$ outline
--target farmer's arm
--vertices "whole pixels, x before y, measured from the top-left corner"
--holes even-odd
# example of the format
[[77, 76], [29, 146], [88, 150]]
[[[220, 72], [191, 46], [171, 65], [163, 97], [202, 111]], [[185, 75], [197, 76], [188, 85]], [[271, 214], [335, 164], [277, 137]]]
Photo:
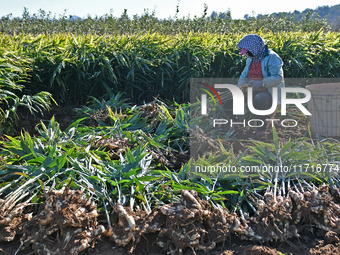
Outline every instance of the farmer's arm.
[[251, 60], [249, 59], [246, 60], [246, 65], [242, 73], [241, 74], [241, 75], [238, 82], [238, 86], [241, 86], [247, 83], [248, 81], [248, 74], [251, 62]]
[[269, 76], [263, 79], [263, 80], [265, 83], [265, 87], [276, 87], [282, 82], [283, 78], [283, 72], [282, 65], [283, 67], [283, 62], [279, 56], [276, 53], [271, 55], [270, 54], [269, 59], [267, 64], [268, 66], [266, 67]]

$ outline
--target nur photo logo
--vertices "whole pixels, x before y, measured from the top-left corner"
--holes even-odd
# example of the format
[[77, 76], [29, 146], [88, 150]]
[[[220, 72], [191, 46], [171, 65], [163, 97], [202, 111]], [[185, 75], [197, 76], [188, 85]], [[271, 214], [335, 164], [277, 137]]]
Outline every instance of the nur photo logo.
[[[273, 118], [263, 119], [254, 118], [248, 119], [239, 118], [246, 115], [246, 109], [255, 116], [269, 116], [280, 109], [280, 115], [286, 117], [288, 106], [294, 107], [307, 117], [312, 115], [304, 105], [311, 100], [311, 95], [310, 91], [304, 88], [294, 87], [272, 88], [272, 103], [270, 109], [257, 109], [254, 104], [253, 99], [253, 88], [249, 87], [245, 88], [246, 87], [241, 88], [236, 85], [225, 83], [217, 83], [210, 85], [205, 82], [196, 82], [196, 86], [201, 86], [201, 93], [198, 98], [200, 98], [201, 114], [203, 116], [208, 116], [208, 110], [209, 104], [213, 103], [215, 110], [218, 105], [217, 100], [219, 101], [219, 105], [223, 108], [223, 101], [220, 94], [228, 94], [232, 101], [232, 115], [227, 118], [215, 118], [213, 112], [209, 113], [212, 118], [212, 127], [215, 127], [219, 125], [229, 125], [233, 127], [237, 126], [242, 127], [261, 127], [267, 122], [273, 126], [275, 122], [284, 127], [295, 127], [298, 125], [298, 121], [290, 118], [278, 119]], [[288, 94], [293, 94], [300, 96], [295, 98], [289, 98]], [[208, 97], [211, 99], [209, 103]]]

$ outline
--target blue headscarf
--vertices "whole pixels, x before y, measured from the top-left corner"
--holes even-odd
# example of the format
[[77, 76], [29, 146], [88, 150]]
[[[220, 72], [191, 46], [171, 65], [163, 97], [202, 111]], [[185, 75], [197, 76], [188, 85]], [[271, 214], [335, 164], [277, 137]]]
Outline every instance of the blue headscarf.
[[253, 55], [252, 59], [256, 62], [260, 61], [263, 58], [266, 47], [265, 43], [263, 39], [263, 38], [258, 35], [254, 34], [250, 34], [246, 36], [237, 44], [237, 47], [245, 49], [252, 53]]

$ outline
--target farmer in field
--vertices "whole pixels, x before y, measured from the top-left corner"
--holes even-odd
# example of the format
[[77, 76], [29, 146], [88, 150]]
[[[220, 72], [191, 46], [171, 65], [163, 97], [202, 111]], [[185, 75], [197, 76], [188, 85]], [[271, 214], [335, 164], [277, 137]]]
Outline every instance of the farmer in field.
[[[281, 93], [280, 88], [284, 86], [283, 71], [282, 67], [284, 63], [275, 51], [268, 49], [268, 47], [260, 36], [255, 34], [249, 34], [242, 39], [237, 45], [240, 50], [240, 54], [247, 58], [245, 67], [239, 79], [238, 86], [249, 84], [253, 89], [253, 105], [258, 110], [266, 110], [272, 107], [272, 87], [278, 87], [278, 105], [281, 101], [280, 97]], [[265, 124], [257, 130], [259, 135], [265, 133], [267, 125]], [[270, 116], [257, 116], [263, 121]]]

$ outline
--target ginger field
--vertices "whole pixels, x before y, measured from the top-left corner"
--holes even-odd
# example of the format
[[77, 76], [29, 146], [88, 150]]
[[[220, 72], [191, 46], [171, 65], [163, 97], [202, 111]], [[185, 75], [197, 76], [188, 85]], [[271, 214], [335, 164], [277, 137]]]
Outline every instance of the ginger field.
[[[294, 130], [276, 126], [268, 129], [264, 136], [257, 137], [251, 128], [238, 129], [226, 128], [222, 140], [190, 124], [190, 78], [238, 78], [246, 62], [239, 54], [236, 44], [248, 32], [258, 33], [265, 39], [269, 47], [277, 52], [283, 60], [285, 78], [301, 78], [301, 87], [313, 83], [314, 78], [340, 79], [340, 34], [310, 20], [304, 24], [286, 22], [287, 29], [279, 29], [279, 20], [272, 21], [271, 27], [261, 29], [262, 20], [243, 30], [245, 23], [233, 21], [240, 30], [231, 30], [230, 26], [209, 22], [204, 17], [191, 22], [185, 20], [169, 21], [169, 30], [164, 29], [166, 22], [152, 21], [152, 16], [144, 16], [139, 20], [114, 21], [90, 20], [76, 22], [60, 21], [53, 25], [48, 18], [19, 20], [1, 19], [0, 52], [0, 254], [265, 254], [340, 254], [340, 184], [339, 179], [340, 145], [338, 137], [324, 137], [311, 132], [308, 118], [292, 108], [288, 112], [289, 117], [299, 119], [300, 126]], [[221, 176], [217, 174], [193, 174], [191, 167], [193, 163], [205, 165], [213, 164], [220, 159], [239, 170], [243, 166], [270, 164], [276, 166], [303, 166], [306, 171], [302, 175], [254, 173], [246, 175], [240, 171], [231, 176]], [[192, 142], [199, 142], [197, 157], [190, 157]], [[311, 171], [326, 165], [329, 171]], [[146, 25], [141, 29], [142, 20]]]

